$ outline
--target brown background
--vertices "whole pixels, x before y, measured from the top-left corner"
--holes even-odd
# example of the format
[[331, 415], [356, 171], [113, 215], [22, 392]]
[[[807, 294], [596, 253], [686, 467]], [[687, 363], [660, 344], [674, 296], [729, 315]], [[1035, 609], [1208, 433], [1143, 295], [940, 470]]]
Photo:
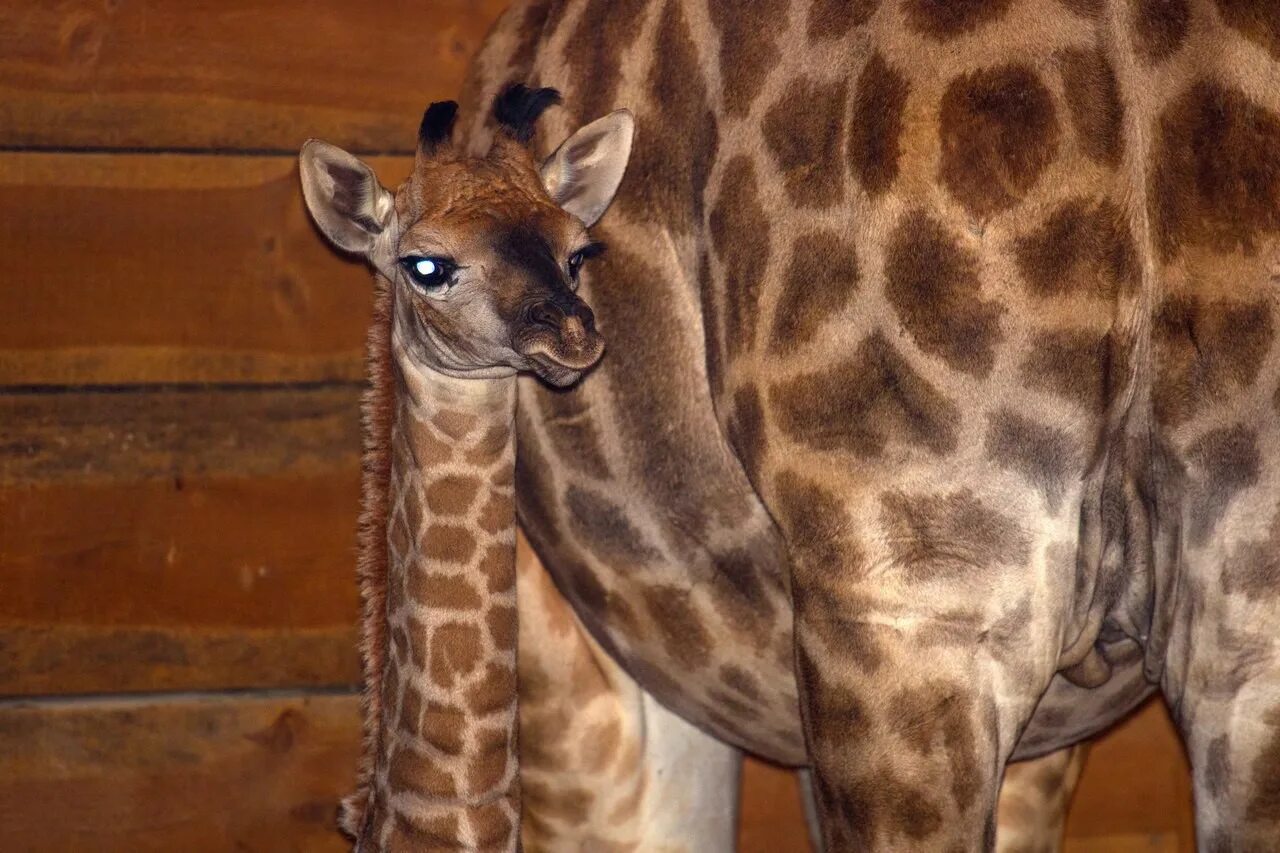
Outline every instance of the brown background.
[[[6, 851], [341, 850], [332, 822], [336, 798], [350, 783], [357, 743], [353, 529], [357, 500], [357, 415], [361, 339], [370, 304], [366, 272], [327, 252], [301, 208], [292, 155], [311, 133], [367, 154], [388, 183], [404, 175], [417, 118], [427, 101], [456, 94], [469, 57], [505, 0], [351, 3], [346, 0], [0, 2], [0, 253], [6, 269], [0, 295], [0, 848]], [[1186, 765], [1162, 709], [1153, 707], [1106, 738], [1091, 760], [1071, 817], [1072, 851], [1191, 850]], [[742, 850], [803, 850], [799, 805], [790, 774], [750, 763], [744, 795]]]

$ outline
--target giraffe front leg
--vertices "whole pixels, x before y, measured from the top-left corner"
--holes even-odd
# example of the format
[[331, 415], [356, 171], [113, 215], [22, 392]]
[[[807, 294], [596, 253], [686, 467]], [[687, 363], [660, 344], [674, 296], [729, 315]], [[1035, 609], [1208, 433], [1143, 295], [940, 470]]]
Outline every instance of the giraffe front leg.
[[1013, 515], [1019, 504], [963, 488], [840, 497], [817, 484], [784, 475], [774, 508], [790, 544], [801, 704], [826, 850], [993, 850], [996, 803], [1003, 767], [1055, 668], [1058, 642], [1047, 553], [1052, 536], [1035, 534], [1035, 519]]
[[[1063, 846], [1068, 805], [1079, 781], [1088, 747], [1084, 744], [1077, 745], [1033, 759], [1009, 763], [1000, 787], [997, 811], [996, 850], [1000, 853], [1057, 853]], [[811, 771], [801, 769], [799, 773], [806, 819], [818, 853], [826, 853], [821, 849], [819, 819]]]
[[1198, 849], [1211, 853], [1260, 853], [1280, 849], [1280, 655], [1277, 634], [1280, 618], [1280, 505], [1270, 513], [1257, 513], [1257, 527], [1241, 527], [1249, 532], [1191, 555], [1161, 684], [1185, 741], [1193, 775]]
[[523, 792], [523, 847], [529, 853], [646, 850], [728, 853], [734, 849], [741, 762], [739, 751], [709, 736], [658, 704], [589, 636], [522, 536], [517, 551], [518, 576], [521, 785]]
[[1004, 754], [999, 736], [999, 712], [993, 691], [982, 683], [981, 669], [959, 655], [940, 653], [918, 637], [863, 624], [860, 643], [874, 642], [883, 674], [877, 677], [858, 671], [859, 665], [816, 637], [803, 612], [798, 615], [798, 659], [806, 733], [815, 779], [816, 800], [827, 851], [875, 850], [992, 850], [994, 843], [994, 812]]
[[1057, 853], [1063, 847], [1068, 806], [1081, 774], [1088, 749], [1086, 743], [1077, 745], [1025, 761], [1012, 762], [1007, 766], [1000, 790], [997, 817], [996, 850], [1022, 853]]

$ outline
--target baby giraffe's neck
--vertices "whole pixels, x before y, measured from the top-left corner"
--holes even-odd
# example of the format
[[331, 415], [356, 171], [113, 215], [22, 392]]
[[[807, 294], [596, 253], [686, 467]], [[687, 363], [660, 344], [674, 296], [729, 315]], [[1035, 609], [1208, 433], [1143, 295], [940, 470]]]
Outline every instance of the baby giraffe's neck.
[[389, 365], [394, 391], [390, 420], [389, 473], [386, 500], [386, 577], [384, 613], [366, 612], [365, 618], [386, 620], [365, 636], [384, 642], [381, 673], [369, 672], [377, 698], [369, 704], [367, 750], [373, 750], [371, 789], [358, 851], [431, 850], [516, 851], [520, 808], [517, 750], [516, 604], [513, 478], [515, 378], [457, 379], [413, 364], [402, 352], [395, 352]]

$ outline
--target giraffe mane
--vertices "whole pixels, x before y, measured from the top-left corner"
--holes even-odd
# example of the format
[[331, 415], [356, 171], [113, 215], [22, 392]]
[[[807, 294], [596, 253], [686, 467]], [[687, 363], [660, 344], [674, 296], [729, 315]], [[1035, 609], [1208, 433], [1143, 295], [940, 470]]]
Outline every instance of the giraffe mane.
[[362, 606], [360, 646], [363, 665], [363, 691], [362, 696], [363, 744], [355, 791], [342, 801], [338, 823], [342, 830], [355, 839], [367, 812], [377, 747], [378, 723], [381, 717], [381, 676], [387, 654], [385, 618], [388, 566], [387, 540], [388, 501], [391, 461], [391, 426], [395, 392], [392, 368], [391, 335], [391, 284], [381, 275], [375, 277], [375, 295], [372, 321], [366, 339], [366, 364], [369, 384], [362, 398], [362, 462], [361, 511], [358, 526], [358, 553], [357, 570]]

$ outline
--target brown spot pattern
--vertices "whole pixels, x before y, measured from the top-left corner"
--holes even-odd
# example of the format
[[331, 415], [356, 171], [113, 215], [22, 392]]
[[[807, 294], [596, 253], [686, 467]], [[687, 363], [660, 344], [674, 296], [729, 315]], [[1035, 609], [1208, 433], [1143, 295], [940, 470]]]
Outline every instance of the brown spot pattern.
[[1056, 514], [1060, 508], [1068, 483], [1073, 477], [1078, 481], [1083, 475], [1083, 462], [1072, 438], [1061, 429], [1037, 423], [1007, 408], [1002, 408], [988, 416], [988, 426], [984, 448], [989, 458], [1000, 467], [1018, 472], [1039, 489], [1051, 511]]
[[491, 606], [485, 618], [487, 628], [497, 650], [501, 652], [511, 650], [516, 647], [517, 615], [515, 608], [507, 605], [495, 605]]
[[799, 564], [818, 572], [830, 572], [860, 561], [847, 541], [849, 524], [844, 507], [836, 495], [792, 472], [784, 470], [773, 480], [776, 496], [772, 506], [786, 535], [794, 557]]
[[457, 797], [457, 790], [453, 778], [449, 773], [443, 771], [432, 761], [409, 748], [401, 746], [393, 753], [388, 767], [388, 783], [391, 790], [395, 792], [414, 791], [442, 797]]
[[1073, 293], [1093, 295], [1105, 299], [1112, 299], [1136, 286], [1139, 275], [1136, 247], [1122, 211], [1107, 199], [1096, 203], [1077, 197], [1062, 204], [1035, 232], [1016, 242], [1016, 259], [1019, 270], [1036, 295], [1046, 297]]
[[[684, 234], [701, 225], [706, 184], [718, 145], [717, 116], [712, 110], [694, 45], [680, 3], [667, 3], [663, 9], [657, 34], [661, 60], [652, 64], [648, 80], [648, 102], [636, 119], [643, 132], [637, 139], [615, 206], [620, 206], [641, 221], [660, 222], [675, 234]], [[599, 33], [590, 33], [585, 36], [594, 44], [601, 43], [609, 55], [592, 73], [616, 68], [617, 43], [598, 42]], [[627, 10], [620, 8], [610, 11], [612, 17], [622, 22]], [[621, 25], [636, 29], [634, 20]], [[606, 109], [622, 105], [611, 104]]]
[[916, 688], [900, 690], [891, 702], [894, 713], [890, 718], [890, 727], [912, 750], [921, 755], [944, 754], [950, 765], [951, 794], [963, 812], [971, 807], [979, 790], [983, 787], [978, 760], [975, 735], [972, 728], [976, 715], [970, 692], [961, 685], [936, 680]]
[[1011, 4], [1012, 0], [906, 0], [904, 7], [909, 24], [918, 31], [939, 40], [946, 40], [964, 34], [993, 21], [1003, 14]]
[[476, 540], [466, 527], [450, 524], [436, 524], [428, 528], [423, 535], [420, 545], [421, 552], [427, 559], [462, 564], [469, 562], [477, 547]]
[[1246, 818], [1251, 821], [1280, 823], [1280, 708], [1272, 708], [1264, 717], [1265, 722], [1271, 727], [1271, 734], [1262, 750], [1254, 760], [1251, 770], [1253, 787], [1246, 811]]
[[766, 112], [762, 126], [763, 136], [775, 163], [782, 175], [786, 190], [792, 202], [799, 207], [826, 208], [842, 199], [844, 172], [840, 165], [844, 111], [848, 96], [844, 80], [825, 84], [806, 77], [791, 81], [784, 93]]
[[479, 626], [457, 622], [447, 622], [436, 629], [431, 636], [429, 655], [429, 671], [433, 681], [446, 689], [451, 688], [456, 678], [469, 676], [479, 661], [482, 639]]
[[726, 307], [726, 346], [729, 353], [735, 355], [748, 348], [755, 336], [759, 298], [770, 248], [768, 218], [759, 198], [754, 165], [746, 155], [738, 155], [726, 165], [719, 196], [710, 214], [709, 224], [713, 247], [724, 267], [723, 277]]
[[1008, 65], [962, 74], [948, 86], [940, 105], [941, 180], [955, 198], [974, 216], [985, 217], [1012, 208], [1025, 196], [1057, 154], [1060, 133], [1050, 93], [1029, 68], [1019, 65]]
[[864, 340], [851, 360], [819, 372], [805, 375], [773, 389], [772, 400], [778, 426], [798, 442], [820, 450], [843, 450], [868, 458], [879, 457], [891, 439], [926, 449], [935, 454], [950, 452], [956, 445], [960, 414], [958, 408], [911, 368], [908, 363], [878, 331]]
[[776, 583], [758, 566], [756, 556], [748, 549], [735, 549], [714, 557], [712, 574], [708, 580], [708, 587], [713, 605], [730, 628], [756, 646], [768, 640], [777, 614], [776, 598]]
[[1275, 58], [1280, 59], [1280, 6], [1272, 0], [1215, 0], [1219, 13], [1224, 22], [1264, 48]]
[[464, 515], [470, 507], [480, 487], [480, 482], [471, 476], [449, 475], [434, 482], [426, 488], [425, 498], [428, 509], [439, 515]]
[[1256, 483], [1260, 474], [1262, 462], [1255, 433], [1237, 424], [1209, 431], [1188, 448], [1188, 457], [1197, 474], [1192, 490], [1190, 512], [1190, 541], [1198, 544], [1204, 542], [1238, 493]]
[[853, 28], [864, 24], [876, 10], [880, 0], [812, 0], [808, 12], [807, 37], [815, 41], [840, 39]]
[[536, 395], [538, 407], [542, 415], [541, 422], [556, 452], [558, 461], [573, 469], [598, 479], [607, 480], [611, 475], [597, 428], [591, 418], [585, 395], [576, 389], [560, 390], [539, 385]]
[[727, 429], [729, 442], [740, 458], [749, 477], [753, 479], [759, 474], [766, 449], [766, 440], [764, 422], [764, 414], [759, 391], [755, 385], [749, 384], [740, 388], [734, 393], [732, 413]]
[[1246, 543], [1235, 550], [1224, 564], [1223, 577], [1223, 589], [1229, 593], [1242, 593], [1249, 598], [1256, 600], [1271, 598], [1280, 586], [1280, 512], [1273, 518], [1268, 535], [1259, 541]]
[[872, 56], [858, 77], [848, 143], [848, 156], [851, 168], [868, 194], [875, 196], [884, 193], [891, 187], [899, 172], [904, 112], [910, 88], [905, 76], [893, 69], [878, 51]]
[[466, 577], [421, 571], [409, 571], [407, 580], [408, 594], [418, 603], [435, 608], [463, 611], [478, 610], [482, 604], [479, 594]]
[[812, 340], [821, 326], [846, 307], [858, 284], [859, 272], [853, 244], [830, 229], [801, 234], [793, 244], [790, 260], [783, 278], [770, 334], [770, 351], [782, 354], [793, 354], [802, 345]]
[[1122, 134], [1123, 110], [1118, 81], [1111, 65], [1101, 49], [1091, 51], [1069, 50], [1063, 52], [1060, 59], [1063, 76], [1063, 89], [1075, 131], [1077, 143], [1087, 156], [1098, 162], [1113, 167], [1119, 166], [1124, 144]]
[[1166, 110], [1160, 124], [1160, 142], [1153, 158], [1151, 204], [1157, 239], [1165, 260], [1173, 258], [1183, 245], [1202, 245], [1224, 252], [1256, 252], [1260, 235], [1280, 232], [1280, 119], [1239, 92], [1207, 81], [1195, 84]]
[[1133, 19], [1133, 42], [1138, 53], [1149, 61], [1155, 62], [1167, 58], [1179, 48], [1186, 37], [1190, 20], [1190, 11], [1186, 0], [1136, 0]]
[[1158, 368], [1153, 391], [1155, 412], [1159, 421], [1173, 425], [1180, 424], [1209, 404], [1222, 402], [1232, 393], [1251, 386], [1274, 336], [1271, 314], [1265, 302], [1247, 303], [1227, 300], [1209, 301], [1196, 297], [1179, 296], [1167, 299], [1157, 311], [1153, 327], [1153, 340]]
[[1004, 308], [999, 303], [981, 298], [977, 258], [969, 251], [960, 247], [943, 225], [922, 211], [918, 210], [906, 216], [894, 230], [887, 249], [885, 293], [905, 328], [922, 351], [942, 358], [953, 369], [981, 377], [989, 373], [994, 362], [996, 345], [1001, 339], [999, 324]]
[[581, 540], [604, 558], [617, 560], [620, 564], [633, 566], [657, 559], [660, 555], [646, 542], [643, 534], [630, 523], [621, 507], [594, 490], [574, 484], [570, 485], [565, 495], [565, 504], [569, 514], [570, 527]]
[[1020, 367], [1020, 375], [1029, 387], [1048, 391], [1079, 405], [1089, 412], [1101, 413], [1106, 405], [1109, 370], [1109, 336], [1085, 331], [1055, 330], [1043, 334], [1035, 339]]
[[1030, 536], [1015, 521], [986, 506], [968, 488], [944, 495], [907, 495], [897, 491], [881, 496], [882, 511], [881, 518], [893, 557], [903, 573], [911, 580], [981, 576], [998, 566], [1025, 567], [1030, 561]]
[[429, 703], [422, 716], [422, 722], [419, 731], [423, 738], [434, 748], [449, 757], [461, 756], [465, 745], [466, 715], [462, 709], [455, 706]]
[[510, 699], [517, 689], [516, 674], [511, 668], [491, 662], [486, 665], [484, 674], [475, 685], [468, 690], [466, 697], [466, 707], [477, 716], [488, 716], [502, 712], [508, 707]]
[[1071, 11], [1083, 17], [1090, 18], [1094, 18], [1102, 11], [1105, 0], [1058, 0], [1059, 3]]
[[724, 108], [729, 115], [744, 115], [761, 90], [768, 75], [780, 60], [781, 54], [777, 44], [778, 24], [787, 14], [787, 0], [755, 0], [749, 3], [711, 3], [708, 7], [711, 21], [719, 34], [720, 67], [724, 90]]
[[700, 668], [706, 664], [710, 655], [710, 638], [696, 609], [691, 603], [689, 590], [667, 585], [646, 587], [643, 594], [644, 602], [656, 628], [660, 634], [667, 654], [680, 666], [688, 670]]
[[622, 71], [616, 58], [633, 43], [640, 30], [638, 23], [647, 5], [646, 0], [588, 0], [572, 35], [566, 42], [563, 61], [572, 80], [575, 97], [567, 99], [577, 111], [580, 123], [584, 123], [617, 108], [614, 102]]

